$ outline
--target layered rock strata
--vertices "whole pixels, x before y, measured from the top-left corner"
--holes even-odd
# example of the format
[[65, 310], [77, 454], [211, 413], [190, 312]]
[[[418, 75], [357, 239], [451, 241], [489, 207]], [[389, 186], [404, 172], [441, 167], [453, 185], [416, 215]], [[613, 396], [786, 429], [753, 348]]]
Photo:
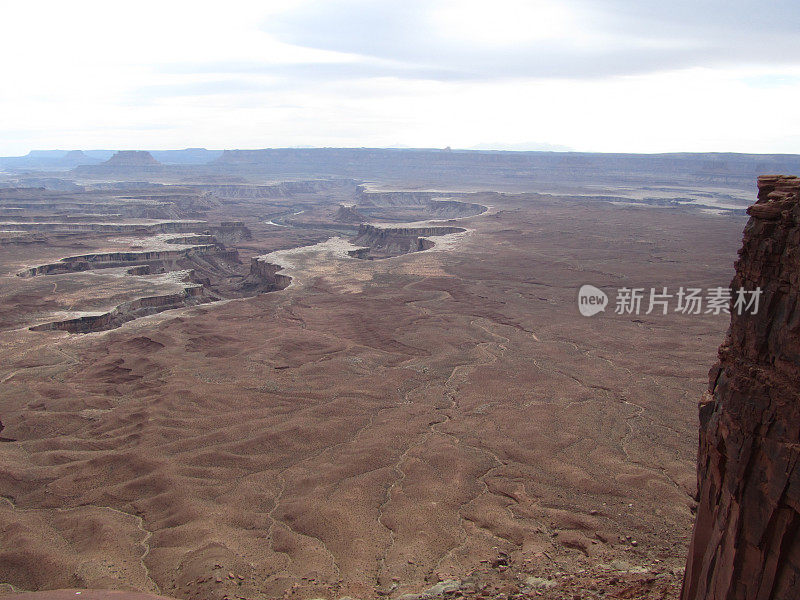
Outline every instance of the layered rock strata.
[[731, 289], [762, 290], [757, 314], [751, 309], [740, 315], [733, 305], [729, 334], [719, 350], [719, 362], [711, 369], [709, 390], [700, 406], [700, 442], [698, 458], [698, 507], [681, 600], [788, 600], [800, 597], [800, 178], [784, 176], [761, 176], [758, 182], [758, 202], [747, 211], [752, 216], [746, 227]]
[[426, 238], [466, 232], [465, 228], [448, 226], [404, 227], [383, 227], [367, 224], [361, 224], [356, 237], [351, 241], [355, 244], [363, 247], [367, 250], [350, 251], [350, 255], [356, 258], [383, 258], [430, 249], [434, 246], [434, 242]]

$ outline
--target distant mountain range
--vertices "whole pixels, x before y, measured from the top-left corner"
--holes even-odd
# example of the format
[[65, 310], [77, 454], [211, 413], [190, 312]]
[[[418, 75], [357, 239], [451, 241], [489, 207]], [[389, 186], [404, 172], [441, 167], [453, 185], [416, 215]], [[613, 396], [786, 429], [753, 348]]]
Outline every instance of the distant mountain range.
[[756, 176], [775, 173], [800, 173], [800, 155], [715, 153], [623, 154], [533, 151], [358, 148], [281, 148], [254, 150], [212, 150], [192, 148], [166, 151], [34, 151], [25, 156], [0, 159], [0, 170], [16, 172], [23, 179], [40, 178], [43, 171], [62, 172], [66, 178], [93, 179], [117, 178], [121, 181], [244, 181], [257, 182], [265, 179], [341, 178], [434, 188], [459, 186], [472, 189], [499, 188], [513, 190], [547, 189], [555, 185], [560, 189], [588, 186], [648, 186], [714, 184], [749, 190]]
[[217, 159], [203, 168], [209, 171], [246, 176], [290, 177], [345, 177], [369, 180], [408, 182], [431, 186], [447, 185], [478, 186], [517, 183], [525, 187], [546, 183], [556, 183], [560, 186], [596, 184], [615, 185], [633, 184], [664, 185], [703, 183], [716, 183], [750, 189], [756, 176], [771, 173], [800, 173], [800, 155], [773, 154], [769, 155], [722, 153], [618, 154], [528, 151], [524, 152], [463, 150], [336, 148], [300, 149], [227, 150]]
[[[97, 165], [112, 158], [118, 152], [115, 150], [32, 150], [27, 155], [16, 157], [0, 157], [0, 170], [16, 171], [35, 170], [66, 170], [85, 165]], [[208, 150], [204, 148], [189, 148], [178, 150], [149, 151], [151, 156], [160, 163], [167, 165], [197, 165], [206, 164], [218, 158], [222, 154], [222, 150]]]

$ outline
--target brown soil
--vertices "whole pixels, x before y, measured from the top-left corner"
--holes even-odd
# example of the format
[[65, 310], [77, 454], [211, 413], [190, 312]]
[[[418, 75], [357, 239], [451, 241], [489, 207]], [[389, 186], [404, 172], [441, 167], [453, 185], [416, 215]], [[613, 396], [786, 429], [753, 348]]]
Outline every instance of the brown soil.
[[[80, 240], [48, 233], [47, 242], [0, 245], [3, 293], [0, 407], [6, 441], [0, 447], [0, 549], [0, 580], [8, 591], [65, 588], [111, 588], [159, 593], [178, 598], [392, 598], [429, 591], [427, 596], [585, 598], [673, 598], [682, 573], [695, 505], [696, 402], [705, 386], [707, 369], [727, 326], [727, 315], [613, 315], [613, 307], [590, 320], [577, 314], [576, 291], [585, 282], [602, 287], [727, 286], [743, 223], [743, 218], [540, 196], [495, 194], [474, 200], [492, 210], [454, 222], [468, 232], [429, 249], [373, 261], [312, 251], [281, 267], [293, 284], [281, 291], [138, 318], [110, 331], [85, 335], [27, 329], [56, 312], [119, 304], [151, 292], [133, 276], [75, 273], [19, 278], [17, 271], [77, 253], [121, 249], [120, 234], [83, 236], [81, 252], [59, 246]], [[257, 189], [238, 196], [229, 187], [230, 204], [210, 202], [203, 216], [211, 222], [243, 220], [253, 237], [231, 241], [246, 266], [253, 256], [328, 239], [325, 228], [288, 228], [265, 223], [288, 205], [336, 207], [355, 188], [340, 184], [326, 191], [292, 191], [280, 201]]]

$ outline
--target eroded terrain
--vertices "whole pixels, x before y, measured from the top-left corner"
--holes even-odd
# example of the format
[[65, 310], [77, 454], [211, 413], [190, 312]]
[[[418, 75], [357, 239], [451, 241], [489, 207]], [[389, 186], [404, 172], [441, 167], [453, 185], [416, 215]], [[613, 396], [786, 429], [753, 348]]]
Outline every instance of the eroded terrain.
[[[483, 187], [450, 190], [388, 189], [351, 179], [328, 179], [268, 183], [85, 184], [81, 191], [0, 190], [3, 227], [0, 243], [0, 415], [3, 425], [0, 462], [0, 580], [8, 591], [97, 586], [158, 592], [180, 598], [370, 598], [420, 592], [435, 585], [467, 595], [522, 594], [570, 599], [575, 581], [645, 598], [675, 595], [690, 533], [695, 489], [696, 403], [729, 319], [726, 315], [615, 315], [612, 308], [590, 320], [577, 314], [576, 291], [585, 282], [603, 287], [728, 286], [744, 220], [737, 211], [623, 202], [613, 194], [499, 192]], [[51, 325], [128, 310], [111, 328]], [[130, 302], [168, 297], [165, 305], [130, 307]]]

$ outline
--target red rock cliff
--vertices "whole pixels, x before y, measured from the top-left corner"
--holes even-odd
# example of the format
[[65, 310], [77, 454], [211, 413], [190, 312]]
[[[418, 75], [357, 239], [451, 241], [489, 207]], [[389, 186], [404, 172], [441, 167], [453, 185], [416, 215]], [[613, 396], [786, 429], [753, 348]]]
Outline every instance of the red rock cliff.
[[800, 593], [800, 178], [781, 176], [759, 177], [758, 202], [747, 211], [752, 216], [746, 227], [731, 289], [763, 289], [758, 314], [740, 316], [733, 310], [728, 336], [719, 350], [719, 362], [711, 369], [709, 392], [700, 406], [700, 444], [698, 458], [699, 503], [682, 592], [682, 600], [797, 600]]

